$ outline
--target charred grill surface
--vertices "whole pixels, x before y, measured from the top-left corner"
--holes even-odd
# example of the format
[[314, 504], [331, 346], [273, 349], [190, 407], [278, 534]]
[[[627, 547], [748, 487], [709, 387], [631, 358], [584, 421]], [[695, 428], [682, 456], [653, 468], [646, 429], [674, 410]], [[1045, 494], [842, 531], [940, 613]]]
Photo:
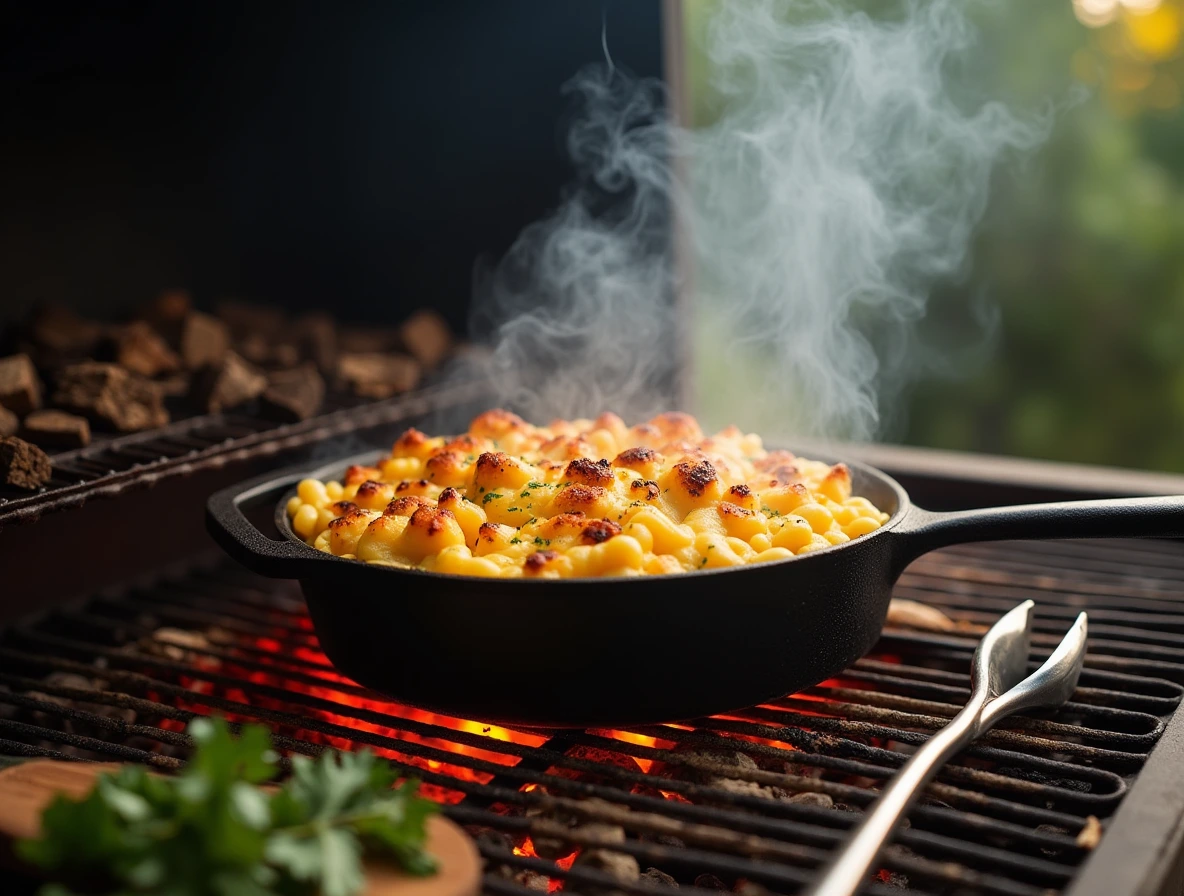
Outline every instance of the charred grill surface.
[[[905, 572], [895, 594], [940, 609], [955, 625], [944, 632], [888, 628], [876, 649], [837, 678], [798, 694], [730, 716], [623, 731], [528, 732], [442, 717], [390, 702], [338, 676], [321, 653], [295, 584], [262, 580], [225, 563], [48, 613], [0, 634], [0, 753], [144, 762], [165, 770], [179, 767], [189, 750], [182, 728], [193, 715], [217, 712], [270, 726], [283, 749], [299, 753], [370, 746], [416, 777], [476, 839], [486, 860], [486, 891], [511, 895], [562, 888], [586, 894], [672, 889], [689, 894], [792, 892], [808, 881], [912, 749], [951, 716], [968, 696], [968, 663], [978, 638], [998, 615], [1028, 596], [1038, 601], [1034, 662], [1051, 649], [1067, 620], [1082, 608], [1090, 612], [1089, 655], [1079, 689], [1063, 710], [1011, 720], [948, 765], [913, 812], [867, 892], [1034, 894], [1063, 891], [1073, 883], [1164, 734], [1184, 691], [1184, 550], [1163, 542], [1054, 543], [963, 546], [931, 554]], [[710, 632], [686, 647], [708, 663], [735, 661], [712, 655]]]

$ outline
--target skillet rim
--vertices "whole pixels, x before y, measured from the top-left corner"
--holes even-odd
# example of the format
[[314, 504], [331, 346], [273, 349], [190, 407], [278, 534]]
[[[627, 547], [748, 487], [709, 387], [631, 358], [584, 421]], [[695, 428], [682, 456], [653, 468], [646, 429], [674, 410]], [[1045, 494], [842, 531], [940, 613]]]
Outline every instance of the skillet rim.
[[[308, 559], [337, 561], [381, 572], [424, 579], [428, 581], [481, 583], [486, 587], [555, 587], [563, 584], [586, 583], [609, 583], [634, 586], [651, 579], [692, 579], [740, 572], [750, 569], [768, 569], [808, 561], [816, 557], [832, 556], [842, 549], [867, 545], [878, 536], [885, 535], [895, 529], [913, 508], [907, 492], [895, 479], [877, 468], [861, 462], [835, 458], [818, 452], [803, 453], [799, 456], [829, 464], [844, 463], [853, 473], [857, 471], [883, 482], [897, 497], [897, 509], [879, 529], [856, 539], [805, 554], [759, 564], [745, 564], [721, 568], [687, 571], [667, 576], [635, 576], [544, 578], [503, 578], [444, 573], [420, 569], [378, 565], [321, 551], [307, 544], [292, 528], [286, 509], [287, 502], [295, 495], [300, 480], [311, 478], [324, 481], [328, 478], [337, 478], [348, 466], [373, 460], [375, 449], [317, 464], [316, 466], [290, 468], [285, 475], [304, 474], [283, 491], [275, 507], [274, 522], [278, 531], [285, 539], [307, 552]], [[325, 475], [335, 471], [339, 474], [334, 477]]]

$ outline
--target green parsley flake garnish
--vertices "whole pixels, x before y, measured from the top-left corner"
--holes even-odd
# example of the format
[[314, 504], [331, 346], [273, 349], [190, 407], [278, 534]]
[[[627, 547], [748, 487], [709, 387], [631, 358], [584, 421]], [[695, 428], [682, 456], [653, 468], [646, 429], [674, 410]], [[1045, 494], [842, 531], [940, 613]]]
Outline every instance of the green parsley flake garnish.
[[509, 544], [518, 544], [522, 542], [521, 538], [517, 537], [512, 537], [514, 538], [510, 539]]
[[527, 483], [526, 488], [529, 489], [540, 488], [545, 487], [545, 483], [536, 481], [531, 481]]
[[519, 512], [520, 508], [516, 507], [511, 507], [507, 509], [507, 512]]
[[482, 504], [486, 504], [490, 501], [501, 497], [500, 493], [494, 492], [488, 492], [483, 498]]
[[281, 771], [267, 729], [245, 725], [236, 739], [222, 719], [196, 718], [187, 729], [196, 746], [188, 764], [174, 777], [153, 776], [143, 765], [125, 765], [117, 773], [100, 775], [93, 792], [77, 801], [59, 794], [41, 815], [41, 838], [17, 841], [17, 853], [62, 883], [53, 885], [52, 893], [68, 894], [66, 887], [125, 894], [246, 894], [262, 896], [354, 896], [364, 885], [363, 858], [373, 856], [391, 860], [412, 874], [425, 875], [436, 871], [436, 861], [424, 851], [427, 819], [438, 806], [417, 796], [414, 781], [394, 788], [399, 775], [389, 763], [369, 752], [339, 754], [329, 749], [317, 758], [291, 756], [292, 777], [271, 793], [259, 787]]

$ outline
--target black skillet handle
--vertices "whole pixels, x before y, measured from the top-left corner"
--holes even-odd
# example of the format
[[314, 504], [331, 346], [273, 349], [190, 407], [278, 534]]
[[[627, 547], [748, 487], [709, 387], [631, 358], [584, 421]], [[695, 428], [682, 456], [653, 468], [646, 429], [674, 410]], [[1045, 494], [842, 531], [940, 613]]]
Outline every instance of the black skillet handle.
[[278, 541], [265, 536], [244, 514], [243, 508], [264, 505], [273, 510], [280, 496], [295, 483], [309, 474], [305, 471], [277, 475], [272, 473], [217, 492], [208, 499], [206, 517], [207, 529], [218, 544], [236, 560], [256, 573], [273, 578], [300, 578], [312, 564], [332, 562], [331, 558], [305, 545], [286, 540]]
[[1022, 539], [1130, 537], [1184, 537], [1184, 496], [1165, 496], [1094, 500], [984, 508], [952, 512], [934, 512], [913, 506], [894, 529], [898, 542], [898, 564], [900, 568], [922, 554], [947, 545], [971, 542]]

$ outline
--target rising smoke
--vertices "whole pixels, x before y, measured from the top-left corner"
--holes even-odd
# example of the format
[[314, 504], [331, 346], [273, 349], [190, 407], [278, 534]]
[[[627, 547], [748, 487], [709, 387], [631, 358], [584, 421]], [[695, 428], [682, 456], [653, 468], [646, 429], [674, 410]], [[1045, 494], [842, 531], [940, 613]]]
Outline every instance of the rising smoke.
[[[1047, 121], [1022, 119], [997, 101], [969, 101], [951, 74], [976, 41], [963, 1], [915, 0], [877, 18], [827, 0], [733, 0], [718, 3], [704, 40], [713, 90], [723, 111], [712, 124], [687, 131], [662, 121], [663, 85], [630, 78], [607, 61], [579, 73], [566, 87], [577, 109], [566, 145], [579, 176], [552, 215], [527, 227], [499, 266], [477, 276], [472, 332], [492, 344], [479, 372], [501, 391], [500, 399], [534, 419], [595, 414], [609, 408], [633, 420], [663, 408], [676, 339], [693, 338], [700, 365], [700, 392], [727, 397], [728, 422], [780, 433], [865, 438], [876, 434], [883, 407], [921, 366], [915, 331], [933, 285], [962, 272], [973, 230], [984, 213], [992, 172], [1003, 157], [1039, 143]], [[670, 229], [672, 212], [682, 229], [693, 281], [674, 259]], [[694, 308], [670, 301], [680, 291]]]

